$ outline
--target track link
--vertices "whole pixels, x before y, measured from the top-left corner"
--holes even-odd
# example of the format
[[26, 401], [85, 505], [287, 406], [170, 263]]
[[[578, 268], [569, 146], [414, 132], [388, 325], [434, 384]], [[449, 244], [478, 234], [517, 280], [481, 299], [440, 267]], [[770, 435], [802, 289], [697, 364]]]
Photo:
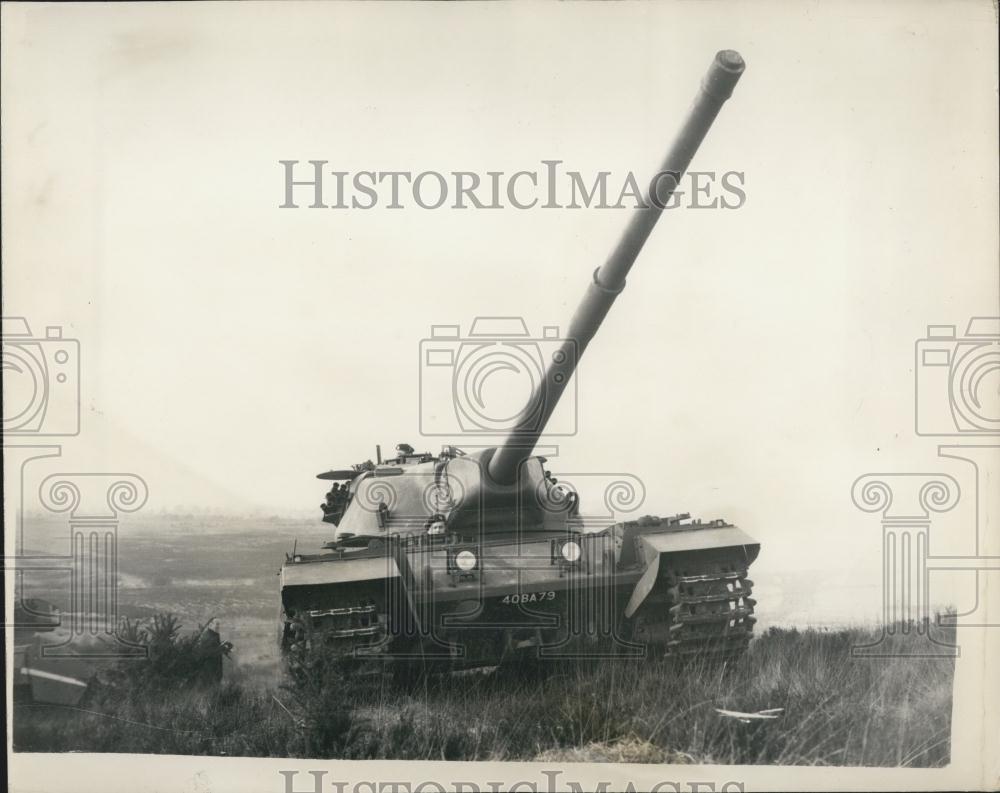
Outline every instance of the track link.
[[722, 552], [707, 551], [675, 555], [663, 561], [657, 583], [636, 616], [635, 637], [650, 644], [668, 656], [730, 660], [740, 657], [748, 646], [756, 620], [753, 615], [756, 602], [751, 596], [753, 583], [747, 576], [747, 563], [739, 551]]
[[387, 639], [386, 625], [381, 614], [377, 613], [375, 605], [370, 603], [359, 603], [352, 606], [323, 609], [305, 609], [294, 618], [287, 620], [282, 647], [284, 660], [289, 669], [302, 668], [322, 656], [330, 660], [359, 658], [365, 654], [377, 653]]

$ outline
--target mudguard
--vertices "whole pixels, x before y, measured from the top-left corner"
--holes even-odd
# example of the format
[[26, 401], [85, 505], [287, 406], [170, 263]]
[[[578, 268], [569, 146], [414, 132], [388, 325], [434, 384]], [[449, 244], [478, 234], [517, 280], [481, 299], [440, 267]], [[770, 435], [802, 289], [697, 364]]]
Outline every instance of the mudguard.
[[347, 558], [283, 565], [281, 572], [281, 584], [283, 590], [288, 587], [329, 585], [398, 577], [400, 573], [394, 560], [383, 555], [373, 557], [352, 559]]
[[630, 619], [653, 588], [658, 577], [661, 560], [664, 555], [717, 549], [742, 547], [747, 566], [755, 560], [760, 550], [760, 544], [736, 526], [690, 528], [686, 530], [652, 533], [640, 535], [639, 539], [646, 568], [636, 585], [625, 611], [625, 616]]

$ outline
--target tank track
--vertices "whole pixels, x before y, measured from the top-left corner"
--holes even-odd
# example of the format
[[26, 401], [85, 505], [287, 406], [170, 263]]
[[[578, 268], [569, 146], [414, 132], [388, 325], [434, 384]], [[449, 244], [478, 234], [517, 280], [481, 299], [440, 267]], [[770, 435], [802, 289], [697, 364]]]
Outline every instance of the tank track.
[[349, 607], [322, 609], [311, 609], [289, 621], [282, 644], [283, 658], [286, 668], [293, 669], [309, 662], [318, 652], [331, 659], [356, 659], [358, 650], [378, 651], [379, 646], [387, 642], [387, 627], [372, 603], [359, 603]]
[[723, 661], [737, 659], [747, 650], [756, 618], [752, 615], [756, 602], [751, 596], [753, 583], [748, 577], [747, 563], [741, 554], [697, 552], [678, 556], [664, 562], [657, 583], [635, 618], [634, 639], [648, 643], [665, 656], [708, 659]]

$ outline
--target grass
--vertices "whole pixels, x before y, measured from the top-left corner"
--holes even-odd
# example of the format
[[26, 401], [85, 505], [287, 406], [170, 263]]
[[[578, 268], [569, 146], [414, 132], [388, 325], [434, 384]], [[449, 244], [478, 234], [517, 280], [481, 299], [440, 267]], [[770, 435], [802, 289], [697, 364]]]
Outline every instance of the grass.
[[[236, 676], [220, 686], [204, 688], [187, 681], [154, 684], [149, 674], [118, 675], [75, 710], [20, 704], [14, 714], [15, 751], [79, 751], [366, 759], [523, 760], [941, 767], [949, 762], [953, 660], [925, 658], [851, 658], [850, 647], [869, 642], [874, 633], [860, 629], [829, 631], [771, 629], [754, 640], [741, 664], [730, 670], [692, 665], [679, 668], [668, 661], [541, 665], [533, 670], [428, 678], [406, 688], [384, 676], [348, 681], [339, 665], [329, 665], [268, 691]], [[778, 719], [747, 724], [718, 715], [716, 707], [740, 711], [784, 708]]]

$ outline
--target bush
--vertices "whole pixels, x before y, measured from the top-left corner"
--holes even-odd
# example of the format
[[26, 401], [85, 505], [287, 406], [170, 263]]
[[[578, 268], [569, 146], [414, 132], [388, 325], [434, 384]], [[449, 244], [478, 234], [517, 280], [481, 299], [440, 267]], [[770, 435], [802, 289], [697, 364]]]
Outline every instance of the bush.
[[171, 613], [156, 614], [149, 622], [124, 618], [119, 626], [118, 639], [136, 648], [136, 655], [122, 659], [99, 675], [92, 688], [105, 696], [128, 697], [136, 689], [163, 692], [218, 684], [222, 681], [223, 661], [231, 652], [231, 645], [220, 641], [218, 634], [206, 623], [193, 632], [182, 633], [180, 620]]

